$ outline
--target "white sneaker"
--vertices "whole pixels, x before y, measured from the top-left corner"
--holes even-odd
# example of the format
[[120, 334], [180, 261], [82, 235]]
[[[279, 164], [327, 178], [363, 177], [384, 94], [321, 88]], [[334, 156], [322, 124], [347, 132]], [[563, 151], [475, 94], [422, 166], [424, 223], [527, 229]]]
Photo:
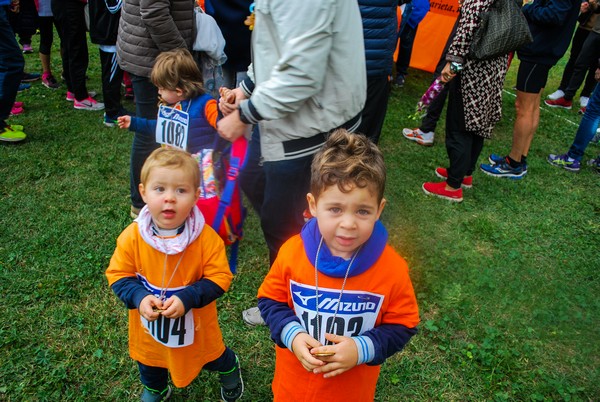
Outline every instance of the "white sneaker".
[[262, 319], [259, 308], [257, 307], [253, 307], [243, 311], [242, 314], [243, 319], [246, 324], [254, 326], [260, 325], [264, 325], [266, 324], [264, 320]]
[[586, 108], [588, 104], [589, 100], [589, 97], [581, 96], [579, 100], [580, 104], [580, 105], [582, 108]]
[[421, 145], [426, 146], [432, 146], [434, 142], [434, 138], [435, 132], [423, 132], [419, 129], [404, 128], [402, 132], [403, 136], [408, 139], [416, 142]]
[[553, 93], [547, 96], [547, 99], [554, 100], [556, 100], [564, 96], [565, 94], [563, 90], [558, 89]]
[[88, 98], [81, 101], [74, 100], [74, 108], [80, 110], [98, 111], [104, 109], [104, 103], [99, 102], [94, 99], [95, 98], [89, 97]]

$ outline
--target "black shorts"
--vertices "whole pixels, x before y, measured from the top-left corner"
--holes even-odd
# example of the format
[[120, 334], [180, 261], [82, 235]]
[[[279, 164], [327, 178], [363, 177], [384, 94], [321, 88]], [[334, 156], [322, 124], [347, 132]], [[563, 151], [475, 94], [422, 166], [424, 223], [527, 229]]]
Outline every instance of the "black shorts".
[[517, 83], [516, 87], [518, 91], [529, 93], [539, 93], [545, 86], [547, 82], [549, 71], [552, 66], [548, 65], [533, 63], [525, 61], [521, 61], [519, 67], [517, 75]]

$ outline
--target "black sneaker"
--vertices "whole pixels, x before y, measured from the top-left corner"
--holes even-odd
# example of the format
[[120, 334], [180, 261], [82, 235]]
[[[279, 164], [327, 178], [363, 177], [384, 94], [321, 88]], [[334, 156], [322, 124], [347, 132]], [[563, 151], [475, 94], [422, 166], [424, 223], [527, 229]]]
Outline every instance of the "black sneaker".
[[243, 395], [244, 389], [244, 385], [241, 373], [241, 369], [238, 357], [236, 356], [236, 361], [235, 366], [230, 372], [226, 373], [219, 372], [220, 381], [221, 385], [221, 397], [223, 401], [228, 402], [233, 402], [239, 399]]

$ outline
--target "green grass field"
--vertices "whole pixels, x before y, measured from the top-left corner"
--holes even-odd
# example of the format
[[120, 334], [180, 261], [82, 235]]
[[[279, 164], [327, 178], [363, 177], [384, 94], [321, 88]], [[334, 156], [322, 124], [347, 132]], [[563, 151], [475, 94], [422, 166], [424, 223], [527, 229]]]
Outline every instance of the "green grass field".
[[[559, 400], [600, 401], [600, 178], [586, 166], [578, 175], [550, 166], [545, 159], [550, 152], [565, 152], [573, 138], [580, 118], [575, 111], [544, 109], [529, 157], [529, 173], [523, 181], [500, 180], [475, 172], [473, 189], [465, 191], [462, 205], [423, 195], [421, 183], [435, 179], [434, 167], [447, 165], [443, 121], [438, 127], [435, 147], [425, 148], [403, 139], [400, 129], [415, 125], [407, 118], [429, 82], [430, 74], [412, 70], [403, 89], [393, 89], [381, 144], [388, 165], [387, 206], [382, 218], [390, 233], [390, 242], [409, 263], [421, 313], [420, 332], [405, 349], [384, 363], [376, 394], [378, 401], [420, 400], [502, 400], [527, 401]], [[23, 144], [0, 144], [0, 206], [0, 290], [2, 297], [0, 327], [0, 401], [135, 401], [140, 395], [137, 367], [128, 356], [126, 309], [109, 290], [104, 275], [118, 235], [129, 222], [129, 161], [131, 133], [102, 126], [102, 112], [76, 111], [65, 99], [65, 87], [52, 92], [37, 82], [17, 99], [25, 102], [26, 113], [10, 121], [24, 125], [29, 138]], [[240, 251], [238, 272], [230, 290], [218, 303], [225, 342], [240, 355], [246, 386], [245, 401], [269, 401], [274, 362], [274, 347], [266, 327], [250, 328], [241, 321], [241, 311], [255, 304], [256, 291], [268, 269], [267, 251], [256, 216], [250, 213]], [[516, 68], [513, 64], [507, 77], [502, 121], [497, 125], [494, 140], [486, 142], [481, 161], [490, 153], [506, 153], [510, 145], [514, 115], [514, 84]], [[175, 391], [173, 400], [218, 400], [218, 380], [212, 373], [203, 373], [189, 388]], [[89, 89], [100, 91], [100, 72], [96, 46], [90, 46]], [[556, 89], [565, 60], [553, 70], [546, 94]], [[36, 54], [26, 56], [28, 72], [40, 70]], [[590, 144], [585, 160], [600, 153], [600, 146]], [[54, 71], [60, 76], [59, 60], [54, 58]]]

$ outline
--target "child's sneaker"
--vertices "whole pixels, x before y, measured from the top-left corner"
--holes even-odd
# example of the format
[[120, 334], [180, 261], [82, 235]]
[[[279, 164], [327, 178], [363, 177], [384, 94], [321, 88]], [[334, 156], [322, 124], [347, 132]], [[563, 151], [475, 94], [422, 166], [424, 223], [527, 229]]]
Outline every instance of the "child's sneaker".
[[24, 111], [23, 107], [22, 106], [20, 107], [14, 106], [11, 108], [10, 115], [10, 116], [14, 116], [22, 114]]
[[24, 106], [24, 102], [19, 101], [15, 101], [13, 105], [13, 107], [18, 107], [23, 108]]
[[31, 45], [32, 44], [23, 44], [23, 46], [22, 50], [23, 54], [29, 54], [33, 53], [33, 49]]
[[408, 139], [417, 143], [424, 146], [432, 146], [434, 142], [434, 132], [423, 132], [418, 128], [412, 129], [408, 128], [404, 128], [402, 132], [403, 136]]
[[550, 100], [545, 100], [544, 102], [547, 106], [555, 108], [561, 108], [569, 110], [572, 108], [572, 102], [571, 100], [567, 100], [563, 97], [559, 97], [561, 98], [559, 98], [555, 100], [548, 99]]
[[[472, 188], [473, 177], [472, 176], [467, 176], [463, 178], [461, 185], [462, 188], [468, 189]], [[435, 169], [435, 173], [438, 177], [444, 179], [445, 181], [448, 177], [447, 169], [442, 167], [439, 167]]]
[[23, 75], [21, 81], [27, 83], [36, 81], [40, 79], [41, 75], [37, 73], [23, 73]]
[[244, 385], [241, 373], [241, 369], [238, 357], [236, 356], [235, 366], [230, 372], [226, 373], [219, 372], [220, 381], [221, 385], [221, 397], [223, 401], [228, 402], [232, 402], [238, 400], [242, 395], [244, 391]]
[[564, 96], [564, 91], [563, 91], [559, 89], [547, 96], [547, 99], [554, 100], [558, 99]]
[[141, 396], [141, 402], [159, 402], [168, 400], [171, 396], [172, 390], [170, 386], [167, 386], [167, 388], [161, 392], [148, 389], [150, 388], [145, 387]]
[[422, 188], [425, 194], [429, 195], [433, 195], [438, 197], [444, 199], [454, 202], [463, 202], [462, 189], [452, 190], [446, 190], [446, 181], [437, 183], [431, 182], [427, 182], [422, 185]]
[[23, 83], [21, 83], [18, 88], [18, 91], [16, 92], [20, 93], [31, 88], [31, 84]]
[[42, 74], [42, 84], [46, 87], [50, 89], [57, 89], [60, 85], [51, 73], [46, 72]]
[[586, 108], [588, 104], [589, 100], [589, 97], [584, 96], [580, 96], [579, 103], [580, 101], [580, 105], [582, 108]]
[[562, 167], [567, 170], [573, 172], [580, 172], [580, 161], [571, 158], [566, 154], [558, 155], [550, 154], [546, 160], [553, 166]]
[[578, 111], [578, 114], [582, 115], [585, 114], [586, 110], [586, 106], [582, 106]]
[[[74, 93], [67, 91], [66, 98], [67, 102], [68, 101], [74, 102], [76, 100], [75, 97]], [[94, 91], [89, 91], [88, 94], [88, 96], [93, 98], [98, 94]]]
[[0, 141], [7, 142], [18, 142], [22, 141], [26, 139], [26, 135], [23, 131], [22, 125], [18, 127], [9, 125], [0, 130]]
[[74, 100], [74, 108], [80, 110], [85, 110], [94, 111], [103, 110], [104, 108], [104, 103], [99, 102], [90, 96], [82, 101]]
[[247, 309], [242, 312], [242, 317], [244, 322], [249, 325], [254, 326], [262, 325], [266, 325], [266, 324], [261, 315], [260, 311], [258, 307], [252, 307], [248, 309]]

